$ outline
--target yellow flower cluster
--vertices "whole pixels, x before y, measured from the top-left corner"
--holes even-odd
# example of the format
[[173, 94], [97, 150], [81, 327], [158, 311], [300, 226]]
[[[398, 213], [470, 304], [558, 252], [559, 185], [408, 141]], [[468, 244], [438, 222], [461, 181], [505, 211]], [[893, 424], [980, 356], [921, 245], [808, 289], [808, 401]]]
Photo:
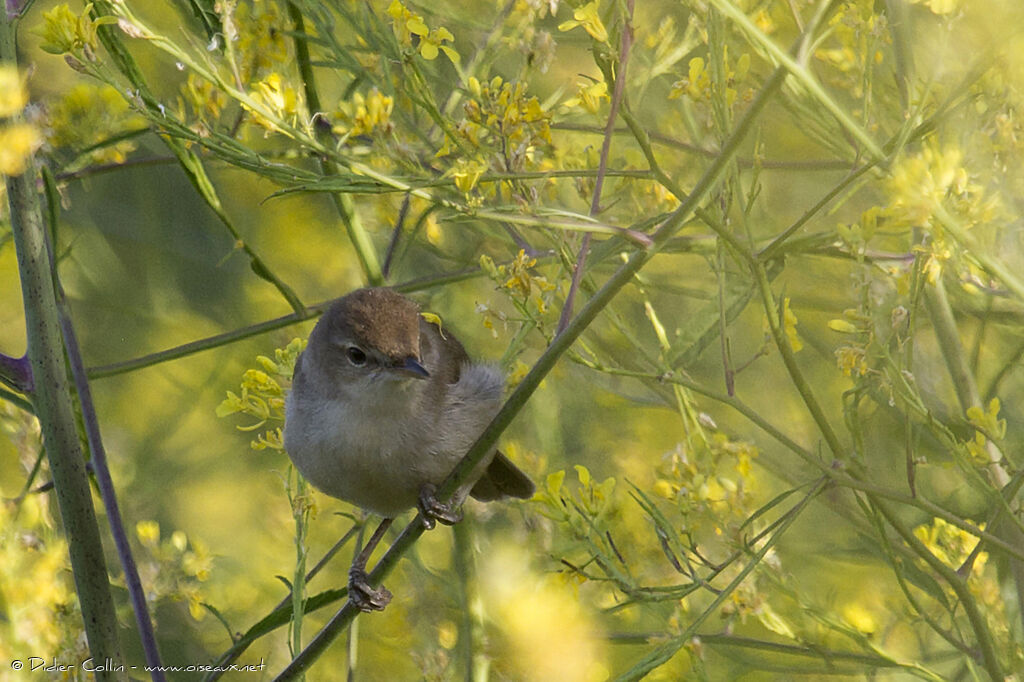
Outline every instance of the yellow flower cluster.
[[[527, 97], [527, 85], [522, 82], [507, 82], [496, 76], [490, 82], [482, 83], [472, 76], [467, 80], [467, 89], [470, 95], [464, 105], [464, 119], [457, 125], [456, 132], [460, 139], [470, 147], [493, 158], [491, 165], [499, 170], [512, 172], [523, 170], [535, 161], [538, 148], [551, 145], [551, 114], [543, 109], [535, 96]], [[456, 143], [447, 138], [438, 152], [437, 157], [449, 155], [456, 151]]]
[[117, 23], [117, 18], [108, 16], [95, 19], [91, 18], [92, 3], [87, 4], [77, 16], [65, 2], [43, 13], [43, 25], [33, 31], [42, 38], [40, 49], [53, 54], [68, 54], [91, 61], [95, 60], [95, 52], [97, 45], [97, 29], [100, 25]]
[[498, 285], [510, 294], [513, 299], [524, 305], [529, 299], [533, 300], [538, 312], [542, 314], [548, 311], [548, 303], [545, 294], [554, 290], [556, 286], [549, 282], [546, 277], [534, 274], [531, 270], [536, 266], [536, 259], [529, 256], [521, 249], [514, 260], [506, 265], [496, 266], [488, 256], [484, 255], [480, 258], [481, 266]]
[[155, 521], [141, 521], [136, 524], [136, 536], [146, 552], [139, 556], [139, 574], [144, 586], [147, 600], [152, 608], [162, 601], [187, 601], [190, 615], [198, 621], [206, 614], [201, 584], [209, 579], [213, 559], [207, 547], [197, 540], [189, 540], [184, 531], [176, 530], [167, 539], [161, 540], [160, 525]]
[[393, 128], [391, 119], [394, 103], [393, 97], [382, 94], [376, 87], [365, 96], [358, 92], [353, 95], [350, 101], [341, 101], [333, 117], [340, 121], [333, 126], [333, 131], [340, 135], [348, 135], [352, 136], [380, 134], [389, 134]]
[[670, 454], [654, 485], [654, 492], [666, 499], [674, 501], [685, 520], [684, 525], [695, 532], [707, 531], [709, 524], [715, 536], [722, 536], [725, 526], [741, 524], [751, 511], [749, 492], [752, 462], [758, 455], [757, 447], [747, 442], [733, 440], [724, 434], [716, 431], [710, 435], [706, 446], [698, 445], [696, 449], [681, 447]]
[[[696, 101], [710, 102], [717, 93], [708, 66], [702, 57], [694, 57], [689, 61], [687, 77], [673, 83], [668, 99], [676, 99], [684, 94]], [[742, 54], [734, 64], [730, 64], [727, 45], [722, 58], [725, 70], [725, 90], [724, 95], [727, 106], [731, 108], [736, 102], [738, 95], [737, 87], [743, 82], [749, 73], [751, 60], [750, 55], [746, 53]], [[744, 97], [745, 101], [752, 96], [752, 91], [748, 89]]]
[[[914, 535], [925, 544], [929, 551], [947, 565], [955, 569], [959, 569], [973, 550], [978, 541], [978, 538], [940, 518], [935, 518], [932, 523], [920, 525], [914, 529]], [[974, 561], [971, 572], [983, 572], [988, 556], [987, 552], [980, 552]]]
[[417, 51], [425, 60], [435, 60], [441, 51], [446, 55], [453, 64], [458, 64], [460, 59], [458, 52], [447, 43], [454, 42], [454, 37], [449, 30], [442, 26], [431, 30], [425, 22], [422, 16], [413, 13], [399, 0], [393, 0], [386, 11], [392, 17], [396, 36], [402, 45], [408, 47], [413, 45], [413, 36], [416, 36]]
[[[612, 476], [599, 483], [584, 465], [575, 465], [579, 486], [572, 489], [565, 484], [565, 471], [561, 470], [548, 475], [544, 487], [535, 494], [534, 500], [540, 504], [539, 512], [548, 518], [569, 525], [575, 533], [585, 536], [594, 530], [603, 526], [605, 521], [615, 510], [613, 493], [616, 483]], [[573, 504], [566, 504], [569, 500]]]
[[865, 348], [858, 346], [849, 345], [840, 347], [835, 350], [835, 355], [838, 367], [843, 374], [850, 377], [857, 376], [862, 376], [867, 373], [868, 368], [866, 360], [866, 352]]
[[[127, 102], [112, 86], [83, 83], [74, 86], [59, 100], [49, 107], [49, 119], [48, 142], [55, 150], [66, 150], [74, 152], [90, 147], [132, 128], [140, 128], [143, 124], [143, 119], [130, 111]], [[137, 147], [133, 140], [124, 140], [113, 144], [102, 146], [90, 153], [87, 160], [97, 163], [123, 163], [128, 155]]]
[[478, 159], [470, 159], [458, 158], [446, 173], [452, 177], [457, 188], [466, 195], [473, 189], [488, 167], [486, 163]]
[[9, 123], [5, 120], [19, 117], [28, 102], [28, 96], [25, 81], [14, 66], [2, 65], [0, 69], [0, 175], [15, 176], [24, 173], [31, 156], [42, 143], [42, 135], [36, 126], [16, 120]]
[[28, 102], [28, 96], [24, 79], [15, 67], [3, 64], [0, 68], [0, 118], [8, 118], [16, 115], [21, 112]]
[[[179, 117], [184, 121], [193, 120], [189, 127], [201, 136], [208, 136], [211, 129], [215, 124], [228, 103], [228, 97], [224, 92], [208, 81], [190, 72], [181, 87], [177, 100]], [[192, 112], [190, 117], [185, 105]]]
[[[227, 396], [215, 410], [218, 417], [241, 413], [258, 419], [254, 424], [236, 427], [242, 431], [254, 431], [261, 428], [269, 422], [283, 423], [285, 390], [290, 384], [297, 358], [307, 343], [296, 337], [284, 349], [275, 349], [275, 359], [260, 355], [257, 359], [260, 369], [250, 368], [243, 373], [240, 395], [228, 390]], [[283, 450], [281, 426], [260, 433], [251, 443], [252, 449], [268, 449]]]
[[43, 139], [41, 134], [35, 126], [23, 123], [17, 123], [0, 127], [0, 175], [17, 176], [25, 172], [30, 158], [33, 153], [42, 143]]
[[1005, 419], [1000, 419], [998, 415], [1001, 405], [998, 397], [994, 397], [990, 402], [987, 409], [977, 406], [970, 407], [966, 411], [966, 415], [970, 424], [976, 428], [973, 439], [967, 441], [966, 446], [974, 462], [980, 466], [988, 465], [991, 460], [988, 449], [988, 439], [1002, 440], [1006, 436], [1007, 423]]
[[607, 43], [608, 39], [608, 34], [598, 12], [598, 4], [596, 0], [592, 1], [578, 8], [573, 11], [573, 20], [560, 23], [557, 30], [565, 32], [577, 27], [582, 27], [596, 42]]
[[607, 83], [603, 81], [592, 82], [586, 81], [581, 81], [577, 83], [577, 92], [576, 96], [564, 102], [563, 106], [571, 108], [574, 107], [581, 107], [588, 112], [592, 114], [597, 114], [601, 104], [601, 100], [609, 100]]
[[55, 531], [49, 518], [45, 496], [33, 495], [24, 499], [17, 505], [7, 502], [0, 504], [0, 593], [3, 597], [0, 607], [0, 655], [10, 660], [17, 658], [25, 651], [43, 651], [56, 653], [65, 641], [75, 639], [82, 632], [66, 633], [61, 629], [70, 623], [54, 617], [57, 613], [75, 609], [74, 591], [71, 586], [66, 543]]
[[865, 72], [870, 65], [883, 63], [884, 57], [883, 47], [891, 42], [885, 13], [875, 13], [872, 0], [854, 0], [842, 3], [829, 22], [831, 32], [830, 37], [832, 46], [819, 48], [814, 53], [816, 58], [835, 68], [831, 80], [859, 100], [864, 94]]
[[[255, 89], [249, 94], [253, 99], [264, 106], [278, 121], [286, 121], [294, 125], [300, 110], [300, 103], [298, 95], [294, 88], [283, 80], [281, 74], [273, 72], [255, 84]], [[251, 111], [257, 123], [269, 130], [277, 130], [279, 127], [275, 121], [257, 111]]]
[[903, 156], [893, 166], [885, 186], [889, 204], [879, 212], [879, 221], [884, 217], [887, 229], [907, 231], [911, 228], [925, 228], [929, 233], [930, 239], [925, 247], [929, 256], [926, 268], [930, 282], [935, 280], [946, 261], [952, 261], [962, 267], [970, 267], [958, 258], [960, 250], [956, 242], [947, 235], [940, 219], [934, 217], [944, 212], [952, 216], [965, 228], [992, 223], [1002, 209], [998, 195], [986, 195], [985, 187], [974, 181], [963, 161], [963, 154], [957, 145], [943, 145], [931, 139], [919, 152]]
[[897, 220], [897, 226], [923, 226], [929, 222], [937, 206], [949, 195], [962, 194], [970, 190], [981, 191], [969, 184], [967, 170], [961, 165], [962, 153], [957, 147], [949, 146], [940, 149], [937, 144], [930, 144], [918, 153], [905, 156], [894, 165], [886, 185], [890, 198], [889, 215]]
[[[798, 319], [791, 309], [790, 304], [790, 298], [786, 297], [783, 302], [782, 319], [784, 332], [791, 348], [794, 353], [802, 350], [803, 344], [797, 331]], [[767, 333], [770, 332], [771, 325], [766, 316], [763, 323], [763, 327]]]

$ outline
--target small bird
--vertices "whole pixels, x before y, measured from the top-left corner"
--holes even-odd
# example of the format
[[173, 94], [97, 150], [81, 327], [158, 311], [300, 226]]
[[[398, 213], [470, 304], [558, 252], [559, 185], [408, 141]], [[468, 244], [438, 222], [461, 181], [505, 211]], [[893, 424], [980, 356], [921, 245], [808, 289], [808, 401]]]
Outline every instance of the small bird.
[[428, 529], [434, 527], [435, 520], [451, 526], [462, 518], [459, 509], [468, 494], [484, 502], [507, 497], [530, 498], [535, 490], [532, 481], [498, 450], [485, 457], [447, 505], [436, 498], [436, 490], [501, 407], [505, 379], [494, 366], [472, 362], [461, 344], [447, 329], [423, 319], [415, 302], [388, 288], [359, 288], [334, 302], [314, 327], [307, 346], [296, 362], [292, 386], [286, 400], [284, 446], [297, 470], [319, 490], [385, 518], [353, 563], [349, 573], [349, 598], [363, 611], [382, 610], [391, 599], [391, 592], [368, 584], [365, 563], [396, 515], [417, 506]]

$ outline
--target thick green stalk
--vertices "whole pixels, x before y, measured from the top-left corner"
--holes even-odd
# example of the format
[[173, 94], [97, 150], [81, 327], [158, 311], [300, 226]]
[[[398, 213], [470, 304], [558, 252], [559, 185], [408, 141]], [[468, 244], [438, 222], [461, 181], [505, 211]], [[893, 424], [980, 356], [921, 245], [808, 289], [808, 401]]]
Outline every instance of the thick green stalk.
[[[124, 663], [102, 545], [74, 416], [49, 255], [36, 185], [36, 174], [32, 162], [22, 175], [6, 179], [13, 235], [21, 280], [28, 344], [27, 353], [32, 371], [33, 389], [29, 395], [40, 423], [68, 546], [75, 584], [91, 656], [98, 667], [118, 667]], [[0, 63], [16, 64], [15, 22], [4, 14], [0, 19]], [[96, 672], [97, 680], [126, 679], [122, 672]], [[112, 666], [103, 665], [108, 659], [113, 662]]]

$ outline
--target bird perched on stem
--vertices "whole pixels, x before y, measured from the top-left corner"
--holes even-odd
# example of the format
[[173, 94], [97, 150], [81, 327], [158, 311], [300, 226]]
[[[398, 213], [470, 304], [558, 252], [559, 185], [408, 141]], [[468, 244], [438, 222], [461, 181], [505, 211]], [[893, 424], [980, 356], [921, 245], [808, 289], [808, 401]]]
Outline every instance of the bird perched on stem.
[[529, 478], [498, 450], [483, 459], [448, 503], [442, 503], [435, 495], [437, 486], [445, 479], [500, 408], [505, 380], [495, 367], [472, 362], [460, 342], [447, 330], [424, 319], [413, 301], [388, 288], [362, 288], [335, 301], [312, 330], [307, 347], [296, 363], [291, 391], [287, 397], [284, 446], [297, 469], [320, 491], [385, 517], [354, 561], [349, 573], [349, 598], [363, 611], [382, 610], [392, 598], [389, 590], [368, 585], [365, 563], [396, 515], [416, 506], [429, 529], [438, 521], [450, 525], [461, 520], [460, 506], [468, 495], [485, 502], [506, 497], [529, 498], [535, 489]]

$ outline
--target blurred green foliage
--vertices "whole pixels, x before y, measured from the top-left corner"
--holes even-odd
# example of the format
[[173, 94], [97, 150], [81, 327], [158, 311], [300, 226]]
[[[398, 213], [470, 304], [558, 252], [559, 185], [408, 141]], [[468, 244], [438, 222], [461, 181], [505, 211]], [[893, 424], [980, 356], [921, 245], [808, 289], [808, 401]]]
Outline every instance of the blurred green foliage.
[[[503, 436], [501, 448], [539, 483], [537, 498], [525, 504], [474, 505], [462, 526], [424, 534], [387, 581], [396, 598], [383, 614], [365, 617], [312, 668], [311, 680], [350, 668], [357, 679], [504, 680], [887, 678], [1018, 679], [1024, 666], [1024, 436], [1024, 255], [1020, 198], [1024, 193], [1024, 8], [1010, 0], [810, 0], [405, 2], [376, 0], [57, 4], [38, 0], [20, 20], [22, 70], [0, 69], [0, 172], [19, 175], [33, 152], [60, 188], [52, 244], [85, 354], [121, 505], [151, 603], [165, 664], [216, 662], [248, 630], [238, 662], [280, 670], [337, 609], [354, 541], [309, 581], [302, 628], [281, 628], [302, 604], [282, 603], [292, 583], [363, 519], [348, 505], [302, 489], [279, 446], [280, 400], [314, 306], [371, 281], [398, 286], [456, 331], [472, 354], [501, 365], [514, 389], [555, 337], [570, 290], [578, 312], [643, 249], [659, 249], [564, 355]], [[0, 406], [0, 663], [30, 656], [85, 659], [72, 584], [49, 493], [30, 491], [49, 479], [34, 419], [6, 400]], [[25, 334], [6, 205], [0, 222], [0, 351], [20, 355]], [[118, 592], [129, 658], [142, 660], [123, 592]], [[581, 277], [572, 283], [582, 243], [590, 244]], [[655, 234], [675, 219], [684, 228], [663, 241]]]

